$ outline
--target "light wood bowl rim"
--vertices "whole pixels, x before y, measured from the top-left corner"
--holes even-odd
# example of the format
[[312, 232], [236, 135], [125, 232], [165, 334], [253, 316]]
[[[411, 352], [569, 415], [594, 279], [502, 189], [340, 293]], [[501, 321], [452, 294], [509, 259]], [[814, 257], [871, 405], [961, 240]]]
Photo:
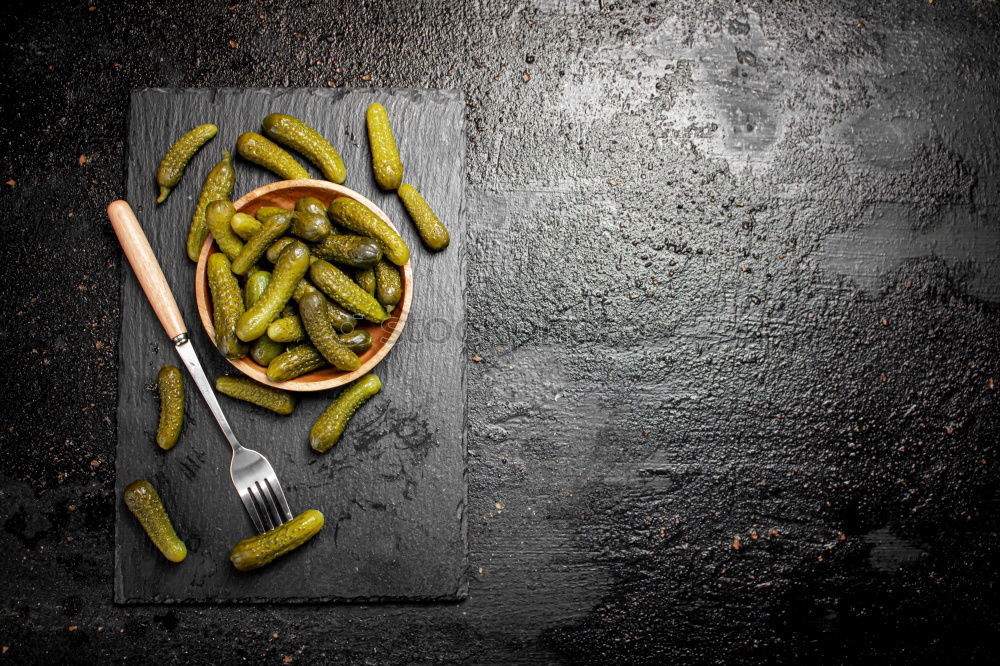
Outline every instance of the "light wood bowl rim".
[[[366, 326], [372, 334], [374, 341], [371, 349], [362, 355], [362, 362], [357, 370], [346, 372], [327, 367], [284, 382], [273, 382], [266, 376], [266, 369], [253, 361], [249, 356], [239, 359], [227, 359], [232, 366], [247, 376], [263, 384], [285, 390], [305, 392], [326, 390], [347, 384], [368, 373], [381, 362], [397, 342], [408, 318], [413, 296], [411, 261], [400, 267], [402, 298], [391, 314], [392, 327], [387, 340], [379, 347], [377, 334], [369, 329], [375, 326], [375, 331], [384, 335], [386, 331], [385, 324]], [[330, 199], [340, 196], [349, 197], [364, 205], [394, 229], [398, 230], [386, 214], [370, 200], [352, 189], [327, 181], [310, 179], [280, 181], [259, 187], [242, 196], [234, 205], [237, 212], [244, 212], [257, 200], [274, 192], [293, 189], [320, 190], [331, 195]], [[202, 247], [197, 264], [195, 276], [195, 294], [200, 321], [210, 339], [214, 340], [215, 336], [207, 277], [207, 261], [209, 256], [217, 250], [213, 238], [209, 235]]]

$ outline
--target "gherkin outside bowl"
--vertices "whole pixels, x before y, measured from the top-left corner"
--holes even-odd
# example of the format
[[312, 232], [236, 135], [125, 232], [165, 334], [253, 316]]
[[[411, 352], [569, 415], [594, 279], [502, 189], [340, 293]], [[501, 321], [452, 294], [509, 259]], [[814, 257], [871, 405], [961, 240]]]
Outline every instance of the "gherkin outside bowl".
[[[380, 324], [361, 322], [358, 328], [369, 331], [373, 340], [371, 348], [359, 356], [360, 364], [358, 369], [350, 372], [342, 371], [332, 367], [326, 367], [285, 382], [273, 382], [266, 376], [266, 369], [247, 357], [228, 361], [239, 371], [260, 383], [291, 391], [319, 391], [337, 387], [349, 383], [371, 371], [382, 361], [398, 340], [409, 314], [413, 292], [413, 281], [411, 261], [400, 268], [402, 291], [402, 297], [390, 315], [390, 319]], [[358, 201], [395, 229], [394, 225], [381, 209], [361, 194], [341, 185], [321, 180], [304, 179], [281, 181], [260, 187], [248, 193], [235, 202], [235, 211], [252, 215], [264, 205], [292, 209], [298, 199], [308, 196], [315, 197], [328, 206], [334, 198], [344, 196]], [[195, 293], [200, 320], [210, 339], [215, 339], [210, 292], [207, 279], [207, 257], [219, 250], [210, 235], [204, 243], [198, 260], [195, 277]]]

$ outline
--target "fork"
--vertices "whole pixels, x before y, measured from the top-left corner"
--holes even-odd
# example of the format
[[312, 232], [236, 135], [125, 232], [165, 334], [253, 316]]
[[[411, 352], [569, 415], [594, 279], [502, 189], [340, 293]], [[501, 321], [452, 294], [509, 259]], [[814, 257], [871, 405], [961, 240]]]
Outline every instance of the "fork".
[[293, 519], [287, 500], [272, 466], [263, 455], [240, 444], [225, 416], [199, 361], [175, 300], [161, 268], [133, 211], [126, 201], [118, 200], [108, 205], [107, 214], [125, 254], [152, 308], [214, 416], [233, 451], [230, 470], [232, 481], [257, 531], [263, 533]]

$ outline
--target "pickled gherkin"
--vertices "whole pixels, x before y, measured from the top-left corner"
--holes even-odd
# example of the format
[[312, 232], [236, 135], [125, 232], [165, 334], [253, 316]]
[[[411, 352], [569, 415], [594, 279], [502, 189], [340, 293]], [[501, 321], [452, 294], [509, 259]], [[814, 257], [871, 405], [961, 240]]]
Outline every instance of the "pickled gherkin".
[[247, 241], [263, 228], [261, 222], [249, 215], [244, 213], [236, 213], [230, 221], [231, 230], [243, 241]]
[[156, 436], [157, 445], [164, 450], [168, 450], [174, 447], [178, 440], [183, 426], [184, 412], [184, 387], [183, 376], [180, 370], [172, 365], [164, 365], [160, 370], [157, 377], [157, 383], [160, 400], [160, 414]]
[[257, 220], [262, 222], [271, 216], [277, 213], [288, 210], [283, 208], [270, 206], [262, 206], [257, 211], [255, 216]]
[[244, 247], [244, 243], [232, 230], [230, 224], [232, 218], [235, 214], [235, 209], [231, 201], [225, 200], [218, 200], [210, 203], [206, 209], [206, 223], [219, 249], [232, 261], [238, 256]]
[[245, 275], [250, 269], [264, 254], [268, 247], [279, 237], [287, 231], [291, 223], [291, 212], [285, 211], [281, 214], [277, 214], [267, 218], [263, 223], [261, 230], [246, 243], [239, 255], [233, 261], [232, 271], [238, 275]]
[[292, 156], [277, 145], [262, 135], [252, 132], [246, 132], [237, 139], [237, 150], [240, 156], [269, 170], [285, 180], [308, 179], [310, 175]]
[[402, 184], [397, 192], [417, 230], [425, 246], [432, 251], [439, 251], [445, 249], [450, 243], [449, 233], [422, 196], [416, 188], [407, 184]]
[[159, 495], [153, 486], [147, 480], [137, 480], [124, 489], [124, 500], [127, 507], [137, 519], [157, 549], [171, 562], [178, 563], [184, 560], [187, 554], [187, 547], [177, 535]]
[[340, 340], [350, 349], [359, 356], [367, 351], [371, 347], [373, 340], [371, 335], [367, 330], [360, 329], [352, 332], [339, 335]]
[[157, 205], [161, 203], [168, 197], [170, 192], [179, 182], [189, 161], [199, 149], [216, 135], [219, 128], [213, 124], [203, 124], [192, 129], [174, 143], [164, 156], [159, 165], [156, 175], [156, 180], [159, 187], [159, 194], [156, 200]]
[[296, 315], [285, 317], [277, 319], [268, 326], [267, 332], [267, 336], [278, 342], [285, 343], [298, 342], [303, 341], [306, 337], [306, 332], [302, 325], [300, 318]]
[[285, 346], [281, 343], [275, 341], [264, 335], [254, 341], [251, 345], [249, 355], [254, 362], [266, 368], [272, 360], [284, 352]]
[[318, 292], [308, 294], [298, 301], [301, 320], [311, 343], [331, 365], [341, 370], [348, 371], [356, 370], [360, 365], [358, 357], [342, 342], [330, 324], [327, 312], [327, 304], [325, 296]]
[[281, 415], [290, 415], [295, 409], [295, 398], [288, 392], [258, 383], [248, 378], [232, 376], [223, 376], [217, 378], [215, 386], [217, 391], [230, 397], [252, 403]]
[[305, 245], [296, 241], [282, 253], [272, 273], [271, 279], [264, 292], [251, 308], [241, 315], [235, 327], [240, 340], [247, 341], [254, 340], [265, 334], [269, 324], [279, 315], [282, 309], [290, 298], [309, 267], [309, 252]]
[[300, 212], [313, 213], [327, 217], [326, 210], [326, 206], [317, 197], [307, 196], [297, 200], [294, 208], [296, 212]]
[[357, 409], [369, 399], [381, 390], [381, 382], [375, 374], [367, 374], [345, 388], [317, 420], [311, 429], [310, 438], [311, 447], [318, 452], [322, 453], [327, 451], [335, 445], [339, 440]]
[[189, 260], [197, 262], [204, 242], [209, 233], [205, 217], [207, 205], [213, 201], [230, 199], [235, 183], [235, 174], [232, 155], [227, 151], [223, 151], [223, 159], [214, 166], [205, 179], [192, 219], [186, 243], [186, 250]]
[[331, 234], [332, 228], [330, 223], [326, 215], [310, 211], [297, 211], [292, 214], [292, 219], [290, 232], [294, 235], [308, 242], [319, 242]]
[[364, 205], [357, 201], [348, 197], [337, 197], [331, 202], [328, 211], [331, 221], [358, 234], [370, 236], [378, 241], [383, 245], [385, 257], [397, 265], [402, 266], [409, 260], [410, 252], [408, 247], [400, 235], [392, 227]]
[[268, 366], [267, 373], [268, 379], [274, 382], [281, 382], [290, 380], [328, 365], [322, 355], [310, 344], [302, 344], [288, 348], [285, 352], [273, 359]]
[[396, 190], [402, 182], [403, 172], [403, 166], [393, 134], [386, 109], [381, 104], [373, 103], [368, 108], [366, 114], [366, 122], [372, 158], [373, 169], [376, 182], [383, 190]]
[[318, 258], [355, 268], [371, 268], [382, 258], [383, 254], [380, 244], [375, 240], [367, 236], [348, 234], [330, 234], [317, 245], [313, 246], [311, 252]]
[[232, 273], [230, 263], [223, 253], [215, 252], [208, 258], [207, 275], [212, 298], [213, 320], [215, 331], [215, 342], [220, 352], [228, 359], [237, 359], [246, 355], [246, 346], [240, 342], [236, 334], [237, 323], [244, 312], [243, 299], [238, 282]]
[[261, 297], [270, 281], [271, 275], [269, 271], [256, 271], [247, 278], [244, 290], [244, 301], [245, 309], [249, 309]]
[[385, 306], [387, 312], [391, 312], [402, 297], [402, 287], [400, 269], [384, 260], [375, 265], [374, 272], [376, 287], [375, 294], [378, 301]]
[[310, 509], [300, 514], [291, 520], [262, 534], [249, 537], [238, 542], [231, 550], [230, 559], [234, 567], [240, 571], [250, 571], [264, 566], [304, 544], [319, 532], [324, 524], [323, 514], [316, 510]]
[[267, 260], [273, 264], [277, 263], [279, 257], [286, 247], [292, 243], [297, 242], [296, 239], [290, 236], [282, 236], [273, 242], [267, 249], [265, 253]]
[[318, 288], [339, 305], [345, 309], [375, 323], [381, 323], [390, 317], [375, 298], [360, 287], [342, 271], [326, 261], [320, 260], [312, 264], [310, 268], [310, 279]]
[[377, 288], [375, 270], [372, 268], [355, 270], [354, 277], [355, 283], [370, 295], [375, 295]]
[[339, 154], [333, 145], [315, 130], [297, 118], [284, 114], [272, 113], [265, 117], [262, 123], [263, 130], [270, 138], [297, 151], [318, 167], [326, 179], [339, 184], [344, 182], [348, 173]]
[[327, 306], [327, 312], [331, 325], [337, 332], [344, 333], [348, 333], [354, 330], [357, 324], [357, 319], [354, 315], [332, 302], [328, 301]]
[[[265, 367], [277, 356], [284, 351], [284, 346], [270, 338], [265, 334], [255, 340], [250, 347], [249, 355], [255, 362]], [[271, 274], [266, 271], [258, 271], [251, 274], [247, 279], [244, 292], [245, 309], [250, 309], [263, 294], [270, 282]]]

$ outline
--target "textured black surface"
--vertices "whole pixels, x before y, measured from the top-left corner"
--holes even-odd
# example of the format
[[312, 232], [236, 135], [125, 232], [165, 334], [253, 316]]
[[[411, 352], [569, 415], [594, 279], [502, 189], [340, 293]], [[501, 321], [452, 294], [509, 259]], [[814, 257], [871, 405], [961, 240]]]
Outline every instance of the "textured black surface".
[[[316, 507], [327, 517], [327, 527], [307, 548], [253, 575], [238, 575], [225, 559], [235, 541], [255, 533], [229, 478], [230, 450], [208, 409], [189, 380], [185, 431], [180, 444], [165, 455], [152, 444], [159, 406], [149, 388], [161, 364], [181, 364], [127, 265], [123, 286], [119, 367], [118, 447], [116, 461], [116, 496], [134, 479], [148, 477], [158, 489], [190, 551], [183, 567], [160, 559], [121, 499], [117, 503], [115, 600], [122, 601], [457, 599], [467, 591], [464, 512], [465, 492], [464, 224], [461, 217], [465, 178], [462, 97], [456, 92], [409, 90], [156, 90], [133, 92], [129, 125], [127, 194], [162, 265], [209, 378], [237, 373], [215, 350], [198, 319], [193, 286], [195, 268], [184, 252], [187, 228], [204, 176], [244, 131], [259, 129], [260, 120], [270, 112], [291, 113], [330, 138], [349, 167], [348, 185], [374, 202], [393, 220], [412, 249], [414, 305], [397, 345], [375, 370], [384, 389], [359, 412], [339, 445], [321, 457], [308, 446], [309, 429], [338, 391], [300, 394], [294, 415], [283, 417], [223, 396], [222, 404], [242, 443], [266, 455], [275, 467], [294, 513]], [[406, 181], [415, 183], [453, 229], [454, 241], [447, 251], [432, 255], [425, 251], [397, 196], [380, 192], [372, 177], [364, 120], [365, 108], [377, 99], [388, 108], [406, 161]], [[155, 170], [164, 148], [189, 128], [205, 122], [217, 123], [220, 134], [196, 156], [183, 180], [164, 205], [154, 204]], [[237, 158], [234, 199], [277, 178], [254, 165]]]
[[[990, 0], [847, 2], [607, 2], [312, 4], [111, 3], [95, 0], [95, 9], [55, 2], [9, 2], [4, 32], [0, 142], [3, 188], [2, 301], [12, 312], [4, 331], [0, 569], [5, 573], [0, 631], [8, 659], [197, 662], [282, 661], [529, 663], [992, 663], [998, 640], [998, 334], [997, 207], [1000, 202], [998, 7]], [[113, 471], [119, 316], [119, 253], [102, 214], [106, 202], [123, 193], [128, 91], [136, 87], [321, 87], [458, 88], [466, 94], [468, 301], [469, 394], [469, 599], [456, 605], [118, 608], [112, 605]]]

